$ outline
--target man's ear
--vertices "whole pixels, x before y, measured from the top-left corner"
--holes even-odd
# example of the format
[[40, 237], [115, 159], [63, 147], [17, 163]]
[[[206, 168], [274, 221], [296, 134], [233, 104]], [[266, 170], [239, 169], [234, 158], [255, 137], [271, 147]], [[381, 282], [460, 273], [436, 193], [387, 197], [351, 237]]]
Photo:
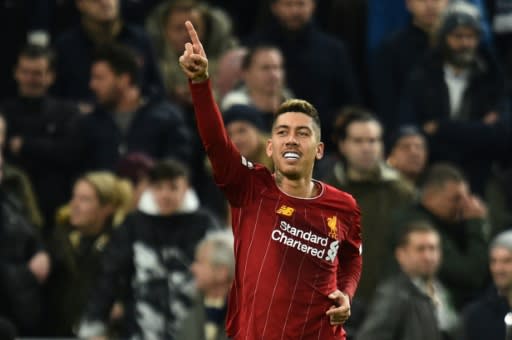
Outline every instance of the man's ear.
[[317, 146], [316, 154], [315, 156], [317, 160], [319, 160], [323, 158], [325, 146], [323, 142], [319, 142]]
[[267, 156], [271, 158], [272, 156], [272, 141], [273, 140], [269, 139], [268, 138], [266, 148], [266, 152]]

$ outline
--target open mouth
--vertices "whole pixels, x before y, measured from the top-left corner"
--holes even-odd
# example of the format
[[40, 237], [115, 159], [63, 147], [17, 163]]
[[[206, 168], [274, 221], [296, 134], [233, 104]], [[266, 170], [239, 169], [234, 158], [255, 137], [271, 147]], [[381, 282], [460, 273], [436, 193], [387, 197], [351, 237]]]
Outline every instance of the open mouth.
[[283, 155], [284, 158], [287, 159], [294, 159], [298, 160], [300, 157], [300, 155], [298, 153], [294, 152], [285, 152]]

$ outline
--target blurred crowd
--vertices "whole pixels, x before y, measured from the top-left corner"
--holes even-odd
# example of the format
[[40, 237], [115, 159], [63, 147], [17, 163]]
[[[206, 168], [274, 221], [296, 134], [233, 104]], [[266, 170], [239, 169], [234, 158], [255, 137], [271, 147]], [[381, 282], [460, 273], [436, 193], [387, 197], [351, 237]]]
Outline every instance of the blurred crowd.
[[507, 0], [279, 0], [252, 1], [200, 0], [0, 0], [0, 132], [0, 338], [45, 337], [223, 340], [226, 297], [234, 275], [233, 244], [228, 206], [213, 176], [196, 129], [188, 82], [177, 62], [189, 37], [183, 22], [192, 21], [208, 55], [212, 86], [230, 138], [245, 158], [274, 169], [265, 151], [275, 109], [287, 98], [304, 98], [319, 110], [326, 155], [315, 166], [314, 177], [354, 195], [362, 211], [363, 272], [346, 329], [349, 340], [436, 339], [457, 340], [512, 338], [512, 229], [512, 3]]

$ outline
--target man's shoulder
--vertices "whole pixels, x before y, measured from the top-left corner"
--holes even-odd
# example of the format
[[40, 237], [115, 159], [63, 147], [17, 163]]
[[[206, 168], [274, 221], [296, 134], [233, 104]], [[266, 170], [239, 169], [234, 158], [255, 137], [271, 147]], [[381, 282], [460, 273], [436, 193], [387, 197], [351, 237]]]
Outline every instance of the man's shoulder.
[[358, 207], [356, 200], [353, 196], [349, 193], [324, 182], [320, 182], [323, 186], [324, 193], [322, 197], [322, 201], [327, 204], [331, 204], [337, 206], [349, 207], [354, 209]]
[[167, 100], [163, 99], [150, 99], [138, 110], [143, 113], [142, 116], [149, 119], [153, 119], [165, 121], [180, 119], [181, 121], [183, 118], [183, 111], [178, 106], [173, 104]]
[[70, 49], [69, 45], [70, 46], [74, 46], [84, 42], [84, 36], [83, 32], [80, 27], [81, 26], [76, 26], [65, 31], [58, 35], [55, 41], [55, 47], [60, 50], [61, 49]]

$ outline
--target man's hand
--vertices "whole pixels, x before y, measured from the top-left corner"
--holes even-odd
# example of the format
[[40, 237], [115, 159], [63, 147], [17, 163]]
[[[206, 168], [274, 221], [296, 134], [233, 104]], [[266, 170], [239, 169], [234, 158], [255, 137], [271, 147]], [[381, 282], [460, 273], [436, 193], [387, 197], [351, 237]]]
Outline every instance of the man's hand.
[[11, 152], [16, 155], [19, 154], [23, 145], [23, 138], [20, 136], [15, 136], [11, 138], [9, 142], [9, 147]]
[[186, 75], [192, 82], [196, 83], [204, 81], [209, 78], [208, 71], [208, 59], [194, 27], [190, 21], [186, 21], [185, 25], [187, 29], [192, 43], [185, 43], [185, 50], [183, 54], [179, 59], [180, 66]]
[[480, 199], [474, 195], [470, 195], [467, 197], [465, 197], [462, 203], [462, 217], [464, 220], [475, 219], [481, 219], [486, 218], [488, 213], [487, 208], [484, 202]]
[[342, 325], [347, 321], [351, 314], [350, 301], [348, 296], [342, 292], [337, 290], [327, 296], [333, 301], [334, 305], [330, 307], [326, 314], [329, 316], [331, 325]]
[[43, 251], [40, 251], [33, 256], [30, 260], [28, 264], [29, 269], [36, 278], [39, 283], [43, 283], [47, 278], [49, 274], [50, 268], [50, 259], [47, 253]]

